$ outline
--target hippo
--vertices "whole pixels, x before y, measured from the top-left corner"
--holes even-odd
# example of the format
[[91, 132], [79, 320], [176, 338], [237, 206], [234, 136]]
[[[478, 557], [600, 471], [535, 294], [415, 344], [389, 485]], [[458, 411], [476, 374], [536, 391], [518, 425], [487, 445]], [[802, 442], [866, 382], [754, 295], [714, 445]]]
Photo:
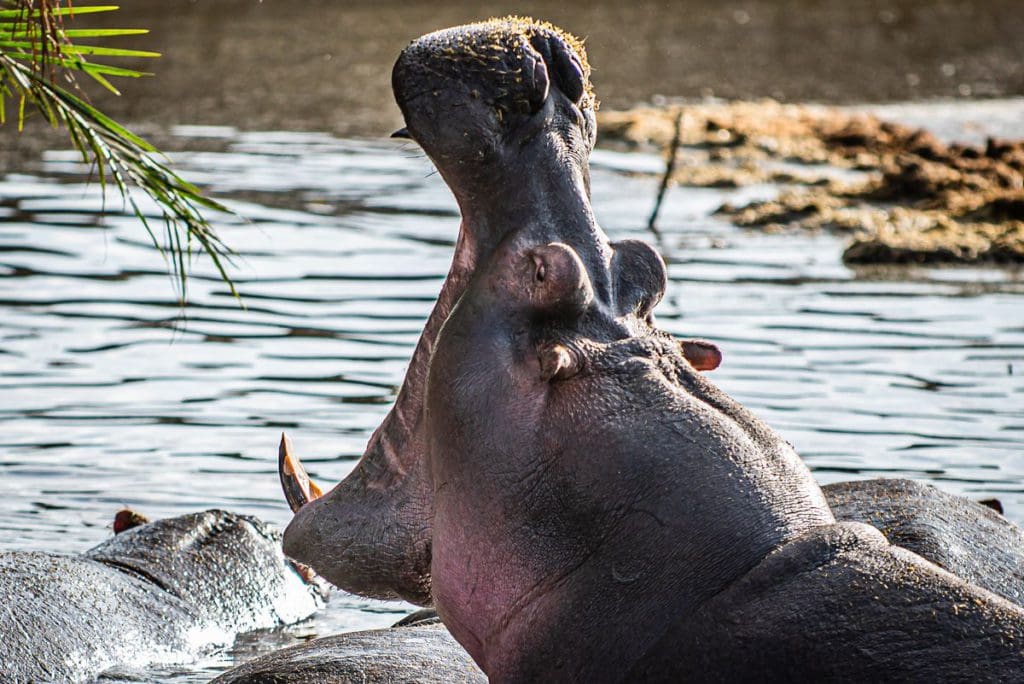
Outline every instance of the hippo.
[[320, 638], [263, 655], [233, 668], [215, 679], [211, 684], [349, 684], [356, 681], [365, 684], [396, 684], [406, 682], [420, 684], [484, 684], [488, 679], [444, 627], [433, 611], [420, 611], [403, 619], [391, 628], [346, 633]]
[[[607, 307], [618, 336], [654, 335], [680, 347], [684, 355], [700, 369], [714, 368], [722, 358], [716, 346], [699, 340], [678, 341], [654, 327], [652, 311], [664, 289], [665, 270], [655, 250], [637, 239], [611, 242], [596, 223], [590, 206], [588, 158], [596, 137], [595, 104], [585, 54], [578, 40], [549, 24], [510, 18], [431, 34], [407, 47], [393, 70], [393, 89], [408, 126], [395, 135], [412, 138], [424, 148], [455, 195], [463, 217], [452, 265], [412, 357], [394, 405], [370, 439], [363, 456], [348, 477], [319, 499], [285, 484], [292, 508], [301, 507], [284, 534], [287, 555], [318, 567], [323, 577], [344, 590], [370, 597], [430, 605], [430, 527], [432, 492], [424, 472], [423, 397], [427, 368], [436, 335], [478, 264], [485, 260], [509, 232], [530, 231], [539, 239], [569, 243], [588, 266], [597, 298]], [[292, 473], [281, 473], [284, 483], [292, 482]]]
[[[665, 267], [656, 253], [640, 241], [610, 242], [595, 221], [589, 199], [589, 156], [596, 137], [593, 94], [586, 55], [579, 40], [549, 24], [512, 16], [424, 35], [404, 50], [393, 70], [393, 90], [408, 125], [394, 135], [419, 142], [452, 190], [463, 216], [452, 265], [414, 352], [394, 406], [372, 436], [361, 459], [346, 478], [325, 495], [310, 482], [297, 458], [282, 447], [279, 470], [286, 497], [296, 514], [284, 534], [285, 552], [315, 569], [338, 587], [363, 595], [429, 605], [433, 490], [424, 462], [425, 445], [423, 399], [428, 365], [438, 332], [479, 265], [487, 262], [498, 244], [514, 232], [540, 245], [558, 241], [571, 246], [586, 268], [595, 303], [609, 329], [600, 332], [606, 338], [650, 337], [668, 342], [668, 337], [656, 329], [653, 311], [665, 287]], [[838, 519], [879, 523], [874, 511], [887, 511], [890, 519], [916, 531], [891, 540], [1017, 603], [1024, 594], [1024, 546], [1019, 528], [981, 505], [905, 480], [874, 480], [825, 486], [824, 493]], [[722, 361], [721, 352], [710, 342], [691, 340], [676, 343], [695, 370], [711, 370]], [[992, 563], [987, 535], [996, 533], [1005, 558]], [[955, 560], [943, 550], [964, 549]], [[883, 533], [895, 530], [897, 525], [882, 526]]]
[[327, 586], [310, 571], [285, 558], [280, 549], [280, 533], [258, 519], [221, 510], [212, 510], [149, 522], [128, 510], [115, 518], [115, 536], [80, 555], [14, 551], [0, 553], [0, 635], [0, 681], [15, 684], [94, 681], [104, 671], [192, 661], [203, 654], [232, 643], [238, 633], [287, 625], [309, 617], [325, 604]]
[[539, 243], [526, 231], [510, 235], [478, 271], [440, 330], [429, 367], [425, 399], [426, 459], [434, 493], [431, 571], [433, 602], [444, 623], [493, 682], [574, 681], [827, 681], [1013, 679], [1024, 673], [1024, 609], [894, 544], [869, 524], [837, 520], [807, 466], [784, 439], [695, 370], [672, 341], [658, 336], [619, 338], [595, 294], [585, 262], [567, 243]]

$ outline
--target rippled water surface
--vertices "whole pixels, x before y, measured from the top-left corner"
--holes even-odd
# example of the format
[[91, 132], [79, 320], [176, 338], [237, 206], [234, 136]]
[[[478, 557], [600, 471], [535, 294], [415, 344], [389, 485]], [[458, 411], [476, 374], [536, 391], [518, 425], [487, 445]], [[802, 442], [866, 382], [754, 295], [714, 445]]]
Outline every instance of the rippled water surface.
[[[336, 481], [347, 472], [387, 410], [450, 260], [459, 218], [446, 188], [416, 147], [406, 143], [344, 140], [318, 134], [244, 133], [218, 128], [182, 128], [177, 132], [203, 151], [175, 156], [186, 177], [208, 186], [248, 219], [218, 219], [223, 238], [241, 254], [237, 278], [247, 308], [241, 309], [204, 259], [198, 260], [189, 283], [191, 305], [183, 318], [166, 271], [135, 218], [115, 212], [101, 218], [98, 188], [84, 185], [72, 154], [51, 151], [31, 175], [8, 175], [0, 187], [0, 549], [83, 550], [109, 536], [113, 512], [125, 503], [155, 518], [216, 506], [255, 514], [281, 525], [290, 517], [276, 481], [276, 446], [281, 430], [289, 431], [310, 472], [322, 482]], [[973, 497], [998, 496], [1012, 519], [1024, 521], [1024, 278], [1019, 271], [996, 269], [851, 270], [840, 263], [841, 238], [825, 235], [744, 232], [711, 214], [723, 202], [772, 195], [778, 187], [760, 186], [737, 191], [676, 188], [670, 192], [660, 222], [671, 281], [659, 322], [674, 333], [707, 337], [722, 345], [726, 362], [712, 377], [792, 441], [823, 482], [875, 475], [915, 477]], [[642, 237], [658, 179], [632, 172], [660, 170], [657, 156], [599, 151], [594, 158], [593, 190], [598, 219], [613, 238]], [[320, 617], [289, 632], [298, 637], [393, 623], [408, 607], [338, 595]], [[286, 634], [249, 637], [197, 666], [160, 673], [162, 680], [202, 681], [237, 658], [293, 640]]]

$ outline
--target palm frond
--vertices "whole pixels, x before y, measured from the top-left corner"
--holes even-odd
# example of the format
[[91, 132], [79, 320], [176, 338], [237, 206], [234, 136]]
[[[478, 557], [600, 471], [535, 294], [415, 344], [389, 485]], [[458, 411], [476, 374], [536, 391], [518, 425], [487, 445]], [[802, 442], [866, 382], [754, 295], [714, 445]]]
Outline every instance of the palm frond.
[[[160, 56], [155, 52], [73, 43], [80, 38], [106, 38], [145, 33], [146, 29], [66, 29], [63, 21], [76, 15], [114, 11], [117, 5], [71, 6], [70, 0], [0, 0], [0, 124], [6, 123], [6, 100], [18, 101], [18, 130], [23, 128], [26, 104], [32, 104], [51, 125], [65, 127], [74, 146], [81, 154], [83, 162], [95, 168], [102, 190], [111, 181], [164, 257], [177, 281], [183, 303], [187, 294], [187, 268], [196, 247], [207, 254], [236, 299], [239, 295], [227, 271], [233, 252], [220, 240], [202, 210], [230, 212], [225, 206], [208, 197], [158, 159], [158, 150], [89, 103], [74, 77], [75, 72], [85, 74], [115, 94], [120, 94], [107, 77], [141, 77], [149, 74], [137, 70], [89, 61], [85, 56], [147, 58]], [[137, 201], [134, 192], [143, 192], [159, 207], [164, 237], [162, 241]], [[63, 76], [68, 88], [56, 84], [56, 75]]]

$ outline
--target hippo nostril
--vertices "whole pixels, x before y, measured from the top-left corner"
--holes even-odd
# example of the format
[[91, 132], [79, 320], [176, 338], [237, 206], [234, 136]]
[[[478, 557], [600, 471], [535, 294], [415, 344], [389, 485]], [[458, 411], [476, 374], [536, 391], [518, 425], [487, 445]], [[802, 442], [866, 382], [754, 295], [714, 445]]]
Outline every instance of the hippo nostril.
[[579, 104], [584, 94], [584, 76], [582, 68], [575, 56], [564, 53], [559, 55], [565, 58], [556, 61], [559, 87], [574, 104]]
[[550, 80], [544, 60], [528, 49], [523, 62], [523, 72], [529, 89], [528, 98], [531, 115], [542, 108], [549, 94]]
[[533, 37], [531, 43], [549, 65], [555, 86], [571, 101], [575, 104], [579, 104], [585, 92], [586, 78], [580, 59], [569, 46], [561, 38], [546, 36], [539, 34]]

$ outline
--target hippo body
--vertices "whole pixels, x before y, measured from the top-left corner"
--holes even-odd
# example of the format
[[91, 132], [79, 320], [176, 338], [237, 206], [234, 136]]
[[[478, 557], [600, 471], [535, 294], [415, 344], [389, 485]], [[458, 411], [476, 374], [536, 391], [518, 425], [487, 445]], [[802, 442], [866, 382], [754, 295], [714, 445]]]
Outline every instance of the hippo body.
[[127, 530], [78, 556], [33, 552], [0, 552], [0, 658], [0, 681], [16, 684], [91, 681], [106, 670], [190, 661], [215, 648], [231, 644], [238, 633], [293, 623], [310, 616], [324, 604], [325, 592], [317, 581], [305, 581], [279, 550], [280, 535], [259, 520], [216, 509], [157, 521]]
[[822, 488], [835, 517], [840, 520], [866, 523], [880, 530], [890, 543], [914, 552], [968, 582], [982, 587], [1024, 607], [1024, 530], [987, 505], [945, 492], [931, 485], [907, 479], [880, 478], [830, 484]]
[[[673, 340], [653, 327], [651, 312], [664, 289], [665, 267], [654, 250], [636, 239], [612, 243], [597, 224], [590, 205], [588, 157], [595, 141], [595, 102], [579, 41], [552, 26], [511, 18], [437, 33], [413, 43], [404, 51], [393, 73], [393, 86], [408, 126], [396, 135], [414, 138], [427, 152], [454, 193], [463, 216], [452, 265], [415, 350], [393, 408], [371, 438], [359, 463], [343, 481], [315, 501], [300, 494], [288, 496], [296, 515], [284, 533], [285, 552], [292, 558], [317, 567], [324, 578], [347, 591], [379, 599], [401, 598], [421, 606], [432, 603], [429, 576], [433, 494], [424, 462], [423, 399], [428, 366], [436, 336], [476, 270], [510, 234], [541, 243], [559, 241], [571, 245], [587, 266], [595, 293], [607, 311], [604, 320], [619, 338], [649, 334]], [[716, 347], [698, 340], [673, 341], [696, 366], [713, 369], [720, 358]], [[281, 469], [286, 495], [291, 474]]]
[[[432, 578], [437, 612], [493, 682], [563, 681], [898, 680], [931, 681], [984, 675], [1007, 680], [1024, 673], [1024, 609], [887, 541], [875, 527], [836, 520], [808, 469], [783, 439], [690, 366], [676, 346], [656, 338], [620, 340], [577, 335], [574, 321], [601, 318], [587, 283], [586, 265], [565, 245], [522, 245], [510, 239], [478, 273], [439, 333], [430, 367], [426, 399], [427, 454], [435, 489]], [[559, 374], [547, 371], [552, 363], [569, 369]]]
[[675, 623], [623, 681], [785, 681], [860, 682], [1019, 681], [1024, 670], [1024, 614], [1020, 607], [946, 572], [913, 553], [889, 544], [873, 526], [844, 522], [815, 530], [781, 547], [694, 614]]
[[[927, 578], [917, 596], [939, 616], [966, 596], [986, 607], [938, 630], [940, 642], [963, 638], [978, 646], [967, 661], [985, 651], [1011, 670], [1019, 654], [989, 637], [996, 631], [1013, 636], [1018, 631], [1018, 611], [980, 587], [1019, 601], [1020, 530], [961, 498], [953, 508], [937, 489], [857, 482], [820, 489], [784, 439], [693, 371], [714, 368], [721, 359], [713, 344], [674, 340], [656, 328], [652, 311], [665, 289], [665, 267], [655, 252], [638, 241], [610, 242], [595, 221], [589, 199], [588, 159], [595, 139], [593, 97], [586, 58], [578, 41], [549, 25], [511, 17], [429, 34], [409, 45], [394, 67], [393, 86], [408, 127], [395, 134], [418, 142], [453, 191], [463, 216], [452, 267], [421, 337], [395, 404], [350, 475], [320, 500], [289, 484], [302, 467], [282, 467], [282, 479], [296, 515], [285, 534], [286, 551], [344, 588], [361, 594], [437, 604], [446, 623], [496, 680], [577, 674], [605, 682], [623, 673], [608, 663], [635, 663], [637, 677], [654, 679], [677, 671], [707, 677], [679, 663], [681, 652], [658, 636], [672, 633], [678, 645], [696, 637], [678, 622], [748, 576], [788, 586], [788, 579], [767, 561], [801, 554], [812, 578], [826, 576], [831, 563], [843, 564], [848, 582], [869, 586], [871, 577], [900, 589], [876, 594], [887, 607], [875, 615], [865, 594], [842, 595], [843, 586], [821, 585], [821, 593], [859, 603], [866, 623], [887, 629], [883, 618], [899, 621], [899, 596], [913, 597], [916, 585], [896, 581], [903, 571]], [[525, 315], [507, 304], [534, 307], [533, 281], [481, 276], [502, 258], [538, 249], [561, 265], [562, 246], [572, 252], [588, 286], [560, 291], [555, 308]], [[924, 560], [898, 550], [854, 522], [876, 523], [899, 542], [981, 586], [969, 586]], [[1008, 543], [1006, 563], [988, 563], [978, 520]], [[794, 618], [791, 627], [804, 637], [817, 627], [776, 602], [772, 619]], [[839, 630], [829, 647], [871, 649], [860, 634]], [[491, 617], [513, 599], [507, 627], [488, 632]], [[593, 653], [593, 643], [604, 647], [589, 664], [569, 663], [559, 654]], [[913, 679], [909, 669], [929, 657], [926, 651], [893, 670]], [[696, 664], [746, 653], [741, 650], [696, 656]], [[721, 612], [753, 619], [739, 601]], [[890, 520], [905, 524], [886, 526], [873, 507], [883, 502]], [[790, 673], [785, 662], [765, 663], [770, 674]], [[428, 377], [435, 377], [435, 403], [426, 402]], [[527, 468], [505, 456], [532, 453]], [[627, 502], [597, 497], [595, 492], [619, 495], [624, 488]], [[909, 617], [893, 629], [921, 627]], [[643, 554], [656, 548], [657, 568]], [[752, 673], [758, 660], [739, 660]]]

